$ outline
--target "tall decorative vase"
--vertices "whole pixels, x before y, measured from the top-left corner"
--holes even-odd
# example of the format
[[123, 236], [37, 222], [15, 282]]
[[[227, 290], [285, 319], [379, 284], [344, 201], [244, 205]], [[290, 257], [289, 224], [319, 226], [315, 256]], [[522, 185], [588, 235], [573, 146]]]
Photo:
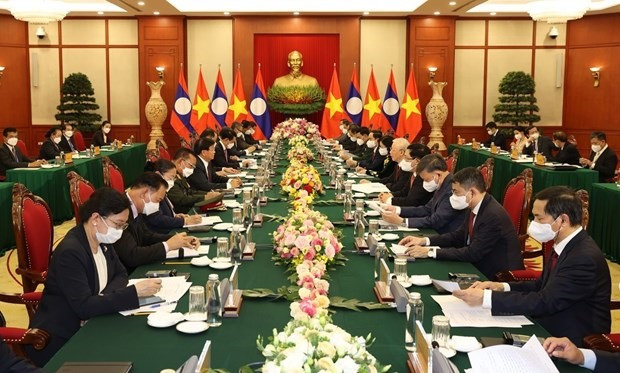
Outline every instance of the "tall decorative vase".
[[163, 80], [155, 82], [147, 82], [147, 84], [151, 90], [151, 95], [145, 107], [145, 116], [151, 127], [151, 131], [149, 135], [150, 139], [147, 145], [147, 150], [153, 149], [157, 149], [156, 141], [159, 140], [165, 145], [164, 139], [163, 138], [162, 125], [167, 116], [167, 107], [161, 96], [160, 91], [164, 84], [165, 84]]
[[447, 149], [443, 141], [444, 136], [441, 130], [447, 118], [448, 112], [448, 107], [442, 96], [442, 90], [447, 84], [447, 82], [435, 82], [431, 80], [429, 83], [433, 91], [433, 95], [426, 107], [426, 116], [431, 128], [430, 138], [428, 146], [432, 148], [435, 144], [439, 145], [438, 150], [443, 151]]

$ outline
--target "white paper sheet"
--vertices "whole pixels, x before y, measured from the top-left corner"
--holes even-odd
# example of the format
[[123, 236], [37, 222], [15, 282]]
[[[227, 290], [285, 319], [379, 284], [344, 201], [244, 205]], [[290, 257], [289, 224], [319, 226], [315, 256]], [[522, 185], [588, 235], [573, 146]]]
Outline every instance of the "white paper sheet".
[[456, 290], [460, 290], [460, 286], [455, 282], [451, 281], [447, 281], [432, 279], [433, 283], [437, 286], [446, 290], [447, 291], [452, 292]]
[[[184, 257], [186, 258], [199, 256], [199, 252], [196, 250], [189, 248], [183, 248], [184, 250]], [[173, 250], [166, 253], [166, 259], [171, 259], [178, 258], [179, 254], [178, 250]]]
[[352, 190], [356, 192], [361, 192], [367, 194], [371, 194], [384, 192], [389, 193], [390, 191], [384, 184], [378, 183], [374, 183], [370, 183], [356, 184], [352, 186]]
[[213, 224], [218, 223], [222, 222], [222, 221], [221, 217], [217, 216], [210, 216], [208, 217], [202, 217], [202, 221], [200, 222], [201, 223], [184, 225], [183, 228], [194, 227], [198, 226], [215, 225]]
[[392, 244], [391, 246], [391, 250], [393, 251], [395, 255], [405, 255], [405, 253], [408, 248], [408, 247], [401, 245], [396, 244]]
[[[238, 201], [234, 200], [223, 200], [222, 202], [226, 208], [237, 208], [241, 207], [241, 205]], [[235, 194], [237, 194], [236, 191]], [[239, 192], [241, 192], [240, 190]]]
[[524, 316], [519, 315], [507, 316], [493, 316], [490, 309], [485, 309], [480, 306], [470, 306], [463, 301], [451, 295], [432, 295], [431, 297], [440, 305], [445, 316], [449, 318], [451, 327], [490, 327], [519, 328], [523, 325], [529, 325], [534, 324]]
[[[154, 294], [165, 300], [165, 304], [144, 306], [136, 309], [118, 312], [122, 315], [125, 316], [140, 312], [171, 312], [175, 310], [178, 301], [189, 289], [192, 284], [191, 282], [187, 282], [183, 276], [177, 277], [166, 277], [160, 278], [162, 282], [162, 287], [158, 293]], [[146, 278], [141, 278], [137, 279], [130, 279], [128, 285], [129, 286], [133, 285], [142, 280], [146, 280]]]
[[560, 373], [550, 358], [534, 334], [525, 345], [521, 348], [509, 345], [498, 345], [489, 347], [468, 353], [468, 354], [473, 371], [477, 373], [495, 373], [499, 372], [506, 373], [537, 372]]

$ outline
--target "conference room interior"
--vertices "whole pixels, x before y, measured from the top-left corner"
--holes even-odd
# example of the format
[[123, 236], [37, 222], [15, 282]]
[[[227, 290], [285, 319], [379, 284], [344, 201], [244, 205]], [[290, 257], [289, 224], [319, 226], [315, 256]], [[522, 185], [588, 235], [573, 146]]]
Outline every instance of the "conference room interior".
[[[183, 146], [170, 122], [181, 75], [186, 81], [189, 97], [193, 100], [200, 73], [211, 96], [220, 73], [227, 93], [232, 93], [236, 75], [240, 73], [246, 98], [251, 97], [257, 72], [261, 71], [267, 90], [276, 77], [287, 74], [286, 58], [291, 49], [303, 52], [303, 72], [315, 77], [326, 93], [335, 67], [344, 103], [354, 72], [358, 77], [362, 102], [366, 96], [369, 79], [373, 73], [381, 98], [393, 73], [399, 101], [403, 103], [407, 78], [412, 74], [416, 81], [422, 115], [422, 129], [411, 142], [423, 141], [431, 147], [431, 127], [424, 111], [434, 93], [428, 82], [447, 82], [442, 94], [449, 112], [441, 130], [446, 148], [438, 151], [447, 157], [459, 139], [484, 141], [489, 137], [485, 124], [492, 121], [499, 96], [498, 84], [509, 71], [523, 71], [535, 79], [539, 121], [535, 125], [546, 138], [561, 130], [572, 139], [582, 157], [590, 156], [592, 132], [605, 132], [608, 146], [620, 156], [620, 117], [612, 113], [620, 104], [620, 71], [617, 63], [620, 59], [620, 3], [605, 9], [587, 12], [582, 18], [555, 24], [534, 20], [525, 12], [469, 12], [488, 1], [423, 0], [415, 11], [301, 11], [228, 11], [220, 8], [186, 11], [176, 9], [173, 1], [155, 0], [144, 1], [94, 0], [109, 7], [104, 11], [72, 12], [61, 21], [40, 25], [17, 20], [0, 4], [0, 129], [15, 126], [31, 157], [37, 155], [49, 129], [60, 124], [56, 117], [63, 81], [70, 73], [86, 73], [92, 84], [100, 116], [111, 123], [113, 138], [148, 144], [152, 130], [144, 110], [152, 95], [148, 82], [164, 82], [161, 94], [169, 112], [162, 126], [163, 138], [171, 155]], [[14, 238], [0, 237], [0, 292], [20, 293]], [[0, 304], [7, 326], [28, 328], [29, 318], [23, 305]], [[611, 276], [611, 299], [620, 300], [620, 266], [611, 252], [619, 249], [616, 242], [613, 249], [604, 247]], [[74, 219], [54, 219], [54, 248], [76, 223]], [[620, 311], [612, 309], [612, 333], [620, 333]], [[0, 212], [0, 226], [13, 226], [9, 210]], [[598, 218], [610, 225], [609, 230], [619, 231], [618, 220], [611, 216]], [[282, 114], [271, 111], [272, 127], [286, 119]], [[308, 115], [307, 119], [320, 125], [323, 111]], [[497, 124], [512, 136], [512, 124]], [[0, 208], [10, 206], [11, 201], [3, 201]], [[86, 133], [87, 147], [93, 139]], [[539, 245], [530, 238], [528, 245]]]

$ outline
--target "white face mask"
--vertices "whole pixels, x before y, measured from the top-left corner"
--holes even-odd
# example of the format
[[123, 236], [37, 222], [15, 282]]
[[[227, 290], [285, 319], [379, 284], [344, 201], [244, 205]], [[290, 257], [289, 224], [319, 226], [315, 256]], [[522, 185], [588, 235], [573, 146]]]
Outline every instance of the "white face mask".
[[59, 144], [61, 141], [61, 137], [57, 137], [52, 140], [55, 144]]
[[167, 190], [168, 192], [174, 185], [174, 180], [166, 180], [168, 185]]
[[591, 148], [594, 153], [596, 153], [600, 152], [602, 148], [601, 145], [592, 145]]
[[253, 129], [251, 131], [251, 135], [253, 135], [256, 131]]
[[152, 199], [151, 195], [149, 193], [149, 197], [150, 201], [148, 202], [144, 201], [145, 204], [143, 210], [143, 214], [147, 215], [147, 216], [159, 211], [159, 203], [153, 202]]
[[489, 135], [493, 135], [493, 132], [495, 131], [491, 130], [487, 130], [487, 132]]
[[463, 210], [470, 206], [466, 200], [466, 195], [460, 196], [458, 196], [454, 194], [452, 194], [450, 198], [450, 203], [453, 209], [458, 210]]
[[73, 136], [73, 132], [72, 130], [69, 130], [65, 131], [65, 136], [67, 137], [71, 137]]
[[553, 231], [551, 224], [545, 223], [540, 223], [535, 221], [531, 221], [527, 231], [528, 235], [529, 235], [536, 240], [542, 243], [544, 243], [552, 240], [556, 237], [559, 232], [559, 229], [557, 232]]
[[239, 138], [240, 138], [244, 135], [242, 134], [244, 133], [241, 132], [237, 133], [236, 137], [237, 136]]
[[399, 167], [405, 172], [410, 172], [412, 169], [411, 161], [409, 161], [405, 159], [404, 159], [399, 162]]
[[358, 145], [362, 145], [364, 144], [364, 140], [360, 138], [359, 137], [356, 141]]
[[529, 136], [535, 140], [537, 140], [539, 138], [540, 134], [537, 132], [538, 133], [534, 133]]
[[106, 127], [104, 128], [103, 129], [103, 133], [108, 134], [111, 130], [111, 128], [110, 127]]
[[232, 142], [230, 143], [225, 147], [230, 150], [231, 149], [234, 147], [234, 143]]
[[382, 156], [386, 156], [388, 153], [388, 149], [386, 148], [380, 148], [379, 150], [379, 154]]
[[344, 133], [345, 135], [348, 134], [348, 130], [344, 129], [343, 131], [343, 135]]
[[367, 143], [366, 142], [368, 148], [375, 148], [376, 146], [376, 141], [372, 140], [368, 140]]
[[246, 131], [245, 132], [246, 135], [251, 135], [252, 134], [252, 130], [248, 130]]
[[351, 135], [350, 134], [349, 139], [354, 142], [356, 141], [356, 137]]
[[345, 131], [345, 127], [342, 125], [339, 126], [341, 132], [344, 133]]
[[11, 146], [16, 146], [16, 145], [18, 142], [18, 138], [14, 137], [15, 138], [11, 138], [7, 140], [7, 144], [9, 144]]
[[431, 192], [432, 192], [436, 191], [439, 185], [435, 180], [434, 176], [433, 179], [430, 181], [424, 181], [423, 183], [423, 187], [426, 191]]
[[103, 234], [97, 231], [96, 232], [96, 237], [99, 243], [108, 244], [112, 244], [119, 240], [123, 234], [123, 230], [117, 228], [111, 227], [104, 221], [106, 220], [102, 218], [103, 223], [107, 226], [107, 233]]
[[518, 141], [520, 141], [522, 139], [522, 135], [521, 134], [518, 134], [514, 135], [514, 138]]
[[194, 170], [195, 169], [189, 168], [184, 168], [182, 172], [184, 177], [187, 178], [191, 176], [193, 174]]

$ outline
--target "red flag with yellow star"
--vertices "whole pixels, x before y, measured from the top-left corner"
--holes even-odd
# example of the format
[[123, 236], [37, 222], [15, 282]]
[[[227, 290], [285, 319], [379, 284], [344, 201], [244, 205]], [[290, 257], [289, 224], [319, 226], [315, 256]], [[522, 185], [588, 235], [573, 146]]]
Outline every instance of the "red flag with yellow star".
[[371, 128], [371, 129], [378, 129], [384, 131], [388, 130], [390, 126], [382, 112], [381, 98], [378, 91], [374, 75], [373, 69], [371, 68], [370, 76], [363, 109], [362, 116], [362, 126]]
[[[208, 94], [202, 74], [201, 68], [200, 68], [195, 96], [193, 102], [192, 110], [190, 119], [190, 123], [194, 129], [198, 134], [202, 133], [208, 127], [208, 122], [215, 123], [215, 120], [208, 121], [208, 119], [212, 114], [210, 108], [211, 101]], [[213, 126], [213, 130], [218, 129]]]
[[253, 121], [252, 115], [248, 112], [244, 93], [242, 80], [240, 71], [240, 67], [238, 66], [234, 82], [233, 93], [231, 97], [226, 118], [226, 123], [231, 126], [233, 122], [240, 122], [243, 120]]
[[346, 118], [344, 111], [338, 77], [335, 65], [333, 71], [333, 72], [325, 108], [323, 114], [321, 126], [321, 135], [326, 138], [334, 138], [340, 135], [339, 125], [341, 119]]
[[422, 129], [422, 123], [421, 108], [415, 78], [413, 74], [413, 68], [411, 68], [407, 83], [405, 95], [401, 108], [397, 128], [395, 133], [397, 137], [403, 137], [408, 134], [408, 140], [412, 142]]

